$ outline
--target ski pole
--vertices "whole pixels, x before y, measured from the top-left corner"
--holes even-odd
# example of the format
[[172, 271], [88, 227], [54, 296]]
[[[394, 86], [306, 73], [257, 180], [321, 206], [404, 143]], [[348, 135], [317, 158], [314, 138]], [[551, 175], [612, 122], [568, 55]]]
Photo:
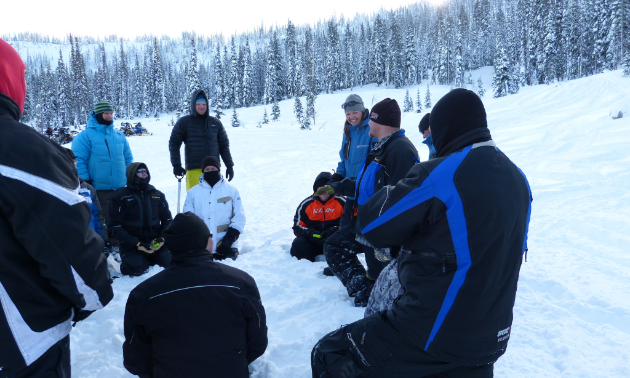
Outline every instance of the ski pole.
[[176, 176], [176, 177], [178, 180], [178, 196], [177, 209], [177, 213], [180, 213], [180, 206], [181, 188], [181, 181], [184, 176]]

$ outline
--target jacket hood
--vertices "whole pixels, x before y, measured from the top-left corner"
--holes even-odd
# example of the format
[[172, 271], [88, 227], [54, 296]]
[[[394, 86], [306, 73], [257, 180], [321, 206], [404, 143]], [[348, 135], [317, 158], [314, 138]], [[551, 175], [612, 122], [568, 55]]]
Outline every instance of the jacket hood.
[[15, 103], [19, 109], [19, 116], [23, 113], [26, 94], [25, 69], [25, 65], [20, 56], [12, 46], [2, 39], [0, 39], [0, 93], [3, 93]]
[[208, 97], [205, 91], [201, 89], [199, 89], [193, 93], [193, 95], [191, 99], [191, 106], [190, 110], [192, 115], [196, 115], [196, 105], [195, 107], [197, 97], [201, 94], [206, 100], [206, 101], [208, 105], [206, 112], [203, 116], [208, 116], [209, 114], [210, 103], [209, 102]]
[[133, 162], [128, 166], [126, 174], [127, 180], [127, 185], [131, 187], [135, 187], [134, 180], [135, 175], [136, 177], [136, 171], [141, 168], [147, 169], [148, 173], [149, 183], [151, 178], [150, 172], [147, 167], [145, 163], [139, 162]]
[[93, 128], [104, 133], [107, 133], [107, 129], [111, 127], [112, 129], [113, 127], [113, 122], [112, 125], [104, 125], [99, 123], [93, 110], [90, 112], [90, 116], [87, 122], [87, 124], [86, 128]]

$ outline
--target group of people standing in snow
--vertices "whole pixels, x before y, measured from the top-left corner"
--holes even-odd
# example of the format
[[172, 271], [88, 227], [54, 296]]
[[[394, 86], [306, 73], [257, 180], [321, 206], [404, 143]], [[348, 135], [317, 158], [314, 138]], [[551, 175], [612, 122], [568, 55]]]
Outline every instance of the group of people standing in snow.
[[[0, 39], [0, 226], [0, 304], [0, 377], [70, 377], [69, 333], [73, 322], [81, 321], [110, 301], [114, 296], [103, 250], [119, 245], [122, 274], [142, 276], [152, 264], [168, 267], [131, 290], [125, 312], [124, 367], [140, 377], [206, 376], [249, 377], [248, 365], [264, 353], [267, 346], [266, 316], [255, 281], [246, 272], [214, 261], [238, 256], [237, 241], [246, 224], [239, 191], [228, 183], [235, 175], [224, 125], [208, 114], [208, 98], [203, 90], [193, 94], [190, 115], [181, 118], [173, 128], [169, 144], [174, 175], [186, 178], [187, 193], [183, 212], [173, 218], [164, 194], [150, 184], [151, 176], [147, 163], [135, 162], [126, 138], [113, 127], [113, 109], [108, 102], [97, 102], [86, 129], [75, 138], [70, 152], [19, 122], [26, 94], [23, 61], [11, 46]], [[335, 173], [321, 172], [314, 181], [313, 194], [299, 204], [294, 221], [291, 255], [312, 261], [323, 254], [328, 264], [323, 274], [338, 277], [357, 306], [366, 307], [365, 318], [327, 334], [314, 346], [311, 357], [313, 377], [493, 377], [493, 363], [505, 352], [510, 335], [515, 294], [522, 256], [527, 250], [527, 235], [532, 197], [525, 175], [497, 148], [488, 130], [484, 105], [474, 92], [457, 88], [439, 100], [418, 126], [430, 151], [430, 160], [421, 163], [416, 149], [401, 127], [401, 111], [396, 101], [388, 98], [367, 109], [359, 95], [350, 95], [342, 105], [346, 117], [339, 164]], [[185, 142], [185, 166], [181, 164], [180, 147]], [[364, 252], [367, 270], [356, 256]], [[226, 181], [221, 174], [221, 159], [225, 165]]]

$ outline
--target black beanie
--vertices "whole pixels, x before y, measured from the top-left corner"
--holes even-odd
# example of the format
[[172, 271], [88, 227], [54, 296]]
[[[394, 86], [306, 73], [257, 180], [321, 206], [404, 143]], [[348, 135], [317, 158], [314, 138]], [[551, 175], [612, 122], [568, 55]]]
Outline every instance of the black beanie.
[[313, 191], [315, 192], [320, 187], [322, 187], [328, 184], [328, 183], [332, 178], [332, 174], [328, 172], [321, 172], [316, 178], [314, 183], [313, 186]]
[[486, 114], [484, 106], [481, 99], [472, 91], [463, 88], [459, 88], [451, 91], [441, 98], [433, 107], [430, 117], [430, 124], [433, 143], [436, 150], [436, 156], [443, 156], [442, 151], [448, 144], [463, 136], [476, 130], [481, 131], [487, 131], [487, 135], [490, 135], [487, 125]]
[[209, 165], [216, 167], [219, 171], [221, 167], [220, 161], [215, 157], [213, 156], [208, 156], [204, 158], [202, 162], [202, 171], [206, 168], [204, 167], [211, 166]]
[[418, 127], [421, 134], [429, 128], [430, 124], [430, 114], [432, 113], [427, 113], [421, 120]]
[[211, 234], [206, 224], [198, 216], [191, 212], [178, 213], [168, 227], [164, 230], [163, 235], [165, 241], [165, 245], [172, 254], [184, 253], [190, 251], [204, 249], [207, 247], [208, 239]]
[[387, 98], [375, 104], [372, 109], [370, 115], [370, 120], [371, 120], [379, 124], [396, 128], [400, 128], [401, 122], [401, 112], [400, 108], [398, 104], [394, 99]]

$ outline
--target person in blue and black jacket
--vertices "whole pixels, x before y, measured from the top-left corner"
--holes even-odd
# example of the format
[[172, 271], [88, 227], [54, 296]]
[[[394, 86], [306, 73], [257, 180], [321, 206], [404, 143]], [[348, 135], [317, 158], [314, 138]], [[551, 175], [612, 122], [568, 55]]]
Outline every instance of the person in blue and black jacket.
[[365, 202], [358, 212], [358, 222], [362, 235], [377, 248], [401, 248], [398, 257], [398, 275], [404, 291], [392, 304], [391, 308], [344, 327], [324, 337], [313, 349], [312, 360], [313, 377], [342, 376], [340, 371], [349, 372], [345, 377], [375, 377], [379, 376], [414, 377], [467, 377], [484, 378], [493, 376], [493, 364], [506, 350], [511, 330], [518, 277], [523, 256], [527, 251], [527, 235], [531, 211], [531, 191], [524, 173], [499, 149], [491, 138], [482, 101], [473, 91], [455, 88], [434, 105], [430, 118], [436, 158], [417, 165], [396, 186], [386, 186]]
[[350, 246], [353, 241], [345, 237], [341, 243], [337, 242], [343, 228], [328, 239], [324, 247], [324, 254], [330, 268], [345, 286], [350, 297], [354, 297], [354, 304], [358, 307], [366, 307], [374, 282], [386, 264], [376, 259], [373, 246], [361, 236], [361, 230], [357, 228], [356, 215], [359, 208], [375, 193], [386, 185], [394, 185], [407, 174], [410, 168], [419, 161], [417, 150], [401, 128], [401, 112], [396, 100], [386, 98], [373, 107], [369, 115], [370, 135], [379, 140], [363, 161], [356, 178], [347, 178], [338, 182], [333, 182], [316, 192], [316, 196], [326, 193], [330, 195], [334, 193], [342, 195], [355, 197], [349, 220], [349, 231], [360, 244], [365, 255], [368, 267], [367, 272], [357, 257], [357, 252]]

